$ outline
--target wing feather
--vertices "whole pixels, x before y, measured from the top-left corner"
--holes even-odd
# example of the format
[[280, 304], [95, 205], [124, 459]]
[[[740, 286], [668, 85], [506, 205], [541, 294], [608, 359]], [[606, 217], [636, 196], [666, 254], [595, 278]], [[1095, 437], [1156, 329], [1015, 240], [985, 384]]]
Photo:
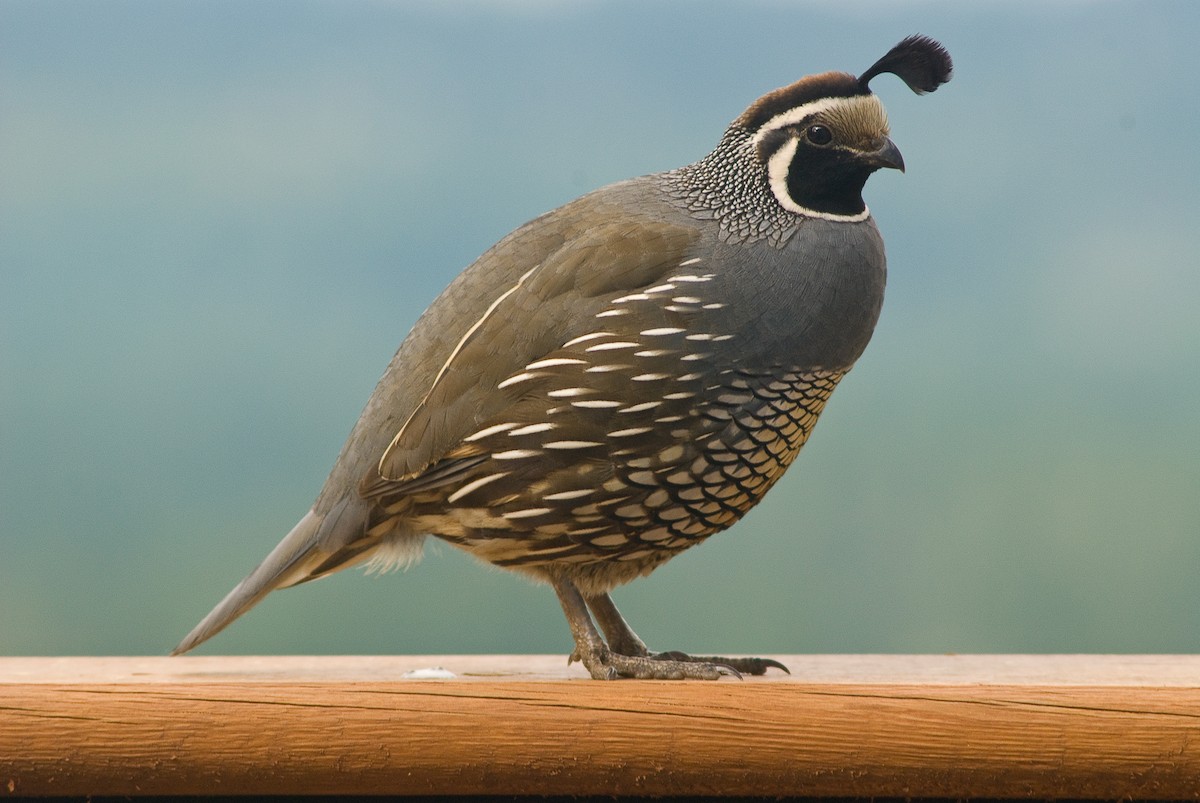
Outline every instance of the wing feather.
[[422, 476], [486, 421], [491, 421], [523, 396], [520, 384], [499, 389], [498, 384], [577, 337], [600, 328], [595, 316], [613, 297], [648, 287], [679, 266], [697, 234], [683, 227], [652, 220], [640, 221], [623, 218], [592, 226], [568, 240], [507, 287], [499, 289], [494, 300], [468, 326], [437, 371], [428, 390], [358, 486], [361, 494], [370, 497], [391, 493]]

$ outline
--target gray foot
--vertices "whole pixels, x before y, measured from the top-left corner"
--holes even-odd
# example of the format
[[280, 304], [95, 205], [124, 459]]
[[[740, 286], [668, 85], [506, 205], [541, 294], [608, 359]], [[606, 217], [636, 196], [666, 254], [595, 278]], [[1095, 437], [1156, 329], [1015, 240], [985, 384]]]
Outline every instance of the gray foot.
[[656, 654], [650, 657], [656, 660], [664, 660], [678, 662], [693, 662], [703, 664], [723, 666], [735, 670], [737, 674], [754, 675], [764, 675], [769, 668], [779, 669], [790, 675], [788, 668], [780, 662], [770, 659], [751, 657], [732, 658], [713, 656], [692, 656], [676, 651], [669, 651]]
[[[650, 669], [635, 665], [631, 672], [620, 672], [619, 677], [693, 677], [714, 678], [721, 675], [764, 675], [768, 668], [776, 668], [790, 674], [785, 665], [770, 659], [754, 658], [696, 657], [675, 651], [652, 654], [620, 614], [608, 593], [592, 594], [585, 598], [587, 607], [591, 610], [604, 633], [610, 652], [621, 658], [634, 659], [661, 665]], [[687, 664], [695, 665], [692, 669], [685, 668]], [[579, 656], [573, 655], [571, 660], [577, 660]], [[717, 675], [710, 674], [716, 669]], [[667, 672], [680, 674], [662, 674]]]
[[723, 659], [695, 659], [684, 655], [682, 661], [674, 657], [682, 653], [672, 653], [653, 656], [631, 656], [617, 654], [604, 646], [597, 650], [581, 653], [577, 650], [569, 657], [569, 663], [579, 660], [584, 664], [593, 679], [608, 680], [624, 678], [668, 680], [697, 679], [702, 680], [716, 680], [723, 676], [742, 677], [741, 672], [734, 667], [723, 663]]
[[[626, 623], [607, 593], [592, 594], [585, 599], [570, 579], [560, 574], [550, 574], [549, 578], [559, 598], [574, 638], [575, 648], [567, 662], [581, 661], [595, 680], [610, 680], [620, 678], [655, 679], [691, 679], [716, 680], [723, 676], [741, 677], [745, 674], [762, 675], [772, 666], [788, 673], [786, 666], [772, 659], [746, 658], [694, 657], [680, 652], [668, 652], [651, 655], [643, 642]], [[589, 608], [596, 616], [607, 637], [607, 643], [602, 639], [589, 614]]]

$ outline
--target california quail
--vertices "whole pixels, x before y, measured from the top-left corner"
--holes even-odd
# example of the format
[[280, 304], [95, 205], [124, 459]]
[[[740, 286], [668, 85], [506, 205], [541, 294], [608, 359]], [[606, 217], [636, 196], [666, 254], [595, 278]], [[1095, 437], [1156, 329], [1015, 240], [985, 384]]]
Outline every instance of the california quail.
[[732, 122], [713, 152], [689, 166], [604, 187], [533, 220], [502, 239], [456, 278], [420, 318], [396, 353], [356, 424], [314, 506], [272, 552], [173, 651], [182, 654], [215, 634], [269, 593], [366, 561], [376, 570], [412, 564], [429, 533], [496, 565], [521, 571], [554, 587], [573, 632], [575, 652], [594, 678], [710, 678], [783, 666], [765, 659], [694, 658], [677, 652], [652, 655], [618, 612], [608, 593], [735, 522], [760, 500], [794, 460], [838, 382], [864, 350], [878, 318], [885, 284], [884, 246], [860, 192], [875, 169], [905, 167], [869, 80], [893, 72], [917, 93], [931, 92], [951, 77], [951, 59], [931, 38], [907, 37], [859, 77], [837, 72], [813, 75], [763, 96]]

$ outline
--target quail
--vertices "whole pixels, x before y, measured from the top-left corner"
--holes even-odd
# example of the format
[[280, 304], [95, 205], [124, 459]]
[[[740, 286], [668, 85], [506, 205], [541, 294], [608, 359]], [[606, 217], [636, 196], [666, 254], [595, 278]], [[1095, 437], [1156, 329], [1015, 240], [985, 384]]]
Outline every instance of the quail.
[[362, 563], [374, 571], [406, 566], [419, 559], [426, 536], [435, 536], [489, 563], [518, 571], [553, 586], [575, 639], [573, 654], [594, 678], [713, 678], [785, 667], [773, 660], [652, 653], [621, 616], [609, 593], [736, 522], [761, 499], [794, 460], [838, 383], [865, 349], [879, 315], [886, 281], [883, 240], [861, 195], [866, 179], [879, 168], [905, 169], [882, 105], [867, 85], [877, 74], [892, 73], [920, 95], [950, 79], [952, 60], [939, 42], [910, 35], [858, 77], [838, 71], [812, 75], [762, 96], [732, 122], [713, 151], [691, 165], [606, 186], [532, 220], [500, 240], [460, 274], [420, 317], [383, 374], [310, 511], [275, 548], [173, 651], [182, 654], [211, 637], [270, 593]]

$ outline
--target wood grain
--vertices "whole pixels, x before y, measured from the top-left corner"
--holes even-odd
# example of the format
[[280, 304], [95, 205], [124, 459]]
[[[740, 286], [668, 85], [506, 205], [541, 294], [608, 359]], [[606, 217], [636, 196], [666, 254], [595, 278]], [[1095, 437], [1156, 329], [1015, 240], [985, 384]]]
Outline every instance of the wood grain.
[[[593, 682], [559, 656], [201, 657], [170, 658], [0, 658], [0, 795], [294, 794], [697, 795], [1200, 799], [1200, 658], [1196, 656], [778, 656], [794, 675], [714, 682]], [[405, 672], [441, 665], [457, 676], [447, 680], [404, 679]]]

